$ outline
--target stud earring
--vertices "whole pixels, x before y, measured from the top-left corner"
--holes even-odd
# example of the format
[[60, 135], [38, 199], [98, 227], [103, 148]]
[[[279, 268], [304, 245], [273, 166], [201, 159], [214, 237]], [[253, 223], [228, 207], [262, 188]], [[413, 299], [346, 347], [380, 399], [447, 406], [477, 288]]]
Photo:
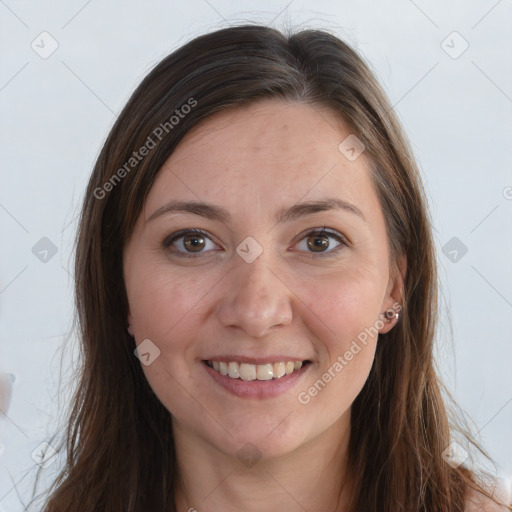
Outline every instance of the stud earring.
[[384, 314], [384, 315], [388, 321], [397, 320], [398, 320], [400, 314], [391, 309], [388, 309]]

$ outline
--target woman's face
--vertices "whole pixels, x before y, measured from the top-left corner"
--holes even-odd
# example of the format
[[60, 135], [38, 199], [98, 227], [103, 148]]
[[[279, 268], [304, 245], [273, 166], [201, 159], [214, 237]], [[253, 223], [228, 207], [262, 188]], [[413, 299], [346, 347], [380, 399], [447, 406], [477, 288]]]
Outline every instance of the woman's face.
[[[347, 432], [351, 405], [369, 376], [377, 341], [376, 331], [387, 332], [394, 324], [378, 320], [380, 315], [395, 304], [403, 280], [390, 277], [387, 237], [383, 214], [371, 182], [368, 162], [350, 134], [333, 112], [304, 104], [265, 99], [244, 108], [226, 110], [210, 117], [187, 134], [159, 173], [124, 253], [124, 272], [129, 304], [128, 322], [140, 348], [142, 368], [157, 397], [173, 415], [175, 432], [187, 434], [227, 455], [243, 454], [250, 442], [265, 457], [281, 456], [328, 432]], [[296, 361], [304, 362], [302, 368], [291, 371]], [[172, 209], [187, 202], [187, 209]]]

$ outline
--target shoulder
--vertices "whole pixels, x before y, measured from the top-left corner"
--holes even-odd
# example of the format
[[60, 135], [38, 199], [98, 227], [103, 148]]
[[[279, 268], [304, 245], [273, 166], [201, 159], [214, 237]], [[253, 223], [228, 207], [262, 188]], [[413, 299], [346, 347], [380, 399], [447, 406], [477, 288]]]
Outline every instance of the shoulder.
[[[466, 500], [464, 512], [508, 512], [512, 509], [511, 507], [499, 505], [489, 498], [481, 493], [471, 490], [468, 494], [468, 496]], [[507, 502], [503, 495], [500, 495], [496, 497], [503, 500]]]

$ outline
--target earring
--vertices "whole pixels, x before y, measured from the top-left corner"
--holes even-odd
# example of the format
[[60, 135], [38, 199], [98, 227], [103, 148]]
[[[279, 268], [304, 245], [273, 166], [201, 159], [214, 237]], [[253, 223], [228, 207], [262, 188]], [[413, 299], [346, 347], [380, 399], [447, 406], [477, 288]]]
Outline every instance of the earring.
[[388, 321], [397, 320], [398, 320], [400, 314], [391, 309], [388, 309], [384, 314], [384, 315]]
[[131, 335], [130, 330], [132, 328], [132, 324], [128, 324], [127, 329], [127, 330]]

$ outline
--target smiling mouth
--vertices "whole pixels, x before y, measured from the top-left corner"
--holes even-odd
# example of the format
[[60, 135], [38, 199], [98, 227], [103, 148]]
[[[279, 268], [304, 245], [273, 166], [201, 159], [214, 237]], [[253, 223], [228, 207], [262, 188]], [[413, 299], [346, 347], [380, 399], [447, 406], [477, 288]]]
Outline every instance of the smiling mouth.
[[216, 361], [206, 360], [205, 364], [219, 373], [233, 379], [240, 379], [246, 381], [258, 380], [261, 381], [276, 380], [299, 370], [304, 366], [310, 364], [310, 360], [300, 361], [286, 361], [274, 363], [259, 364], [259, 365], [244, 363], [220, 361]]

